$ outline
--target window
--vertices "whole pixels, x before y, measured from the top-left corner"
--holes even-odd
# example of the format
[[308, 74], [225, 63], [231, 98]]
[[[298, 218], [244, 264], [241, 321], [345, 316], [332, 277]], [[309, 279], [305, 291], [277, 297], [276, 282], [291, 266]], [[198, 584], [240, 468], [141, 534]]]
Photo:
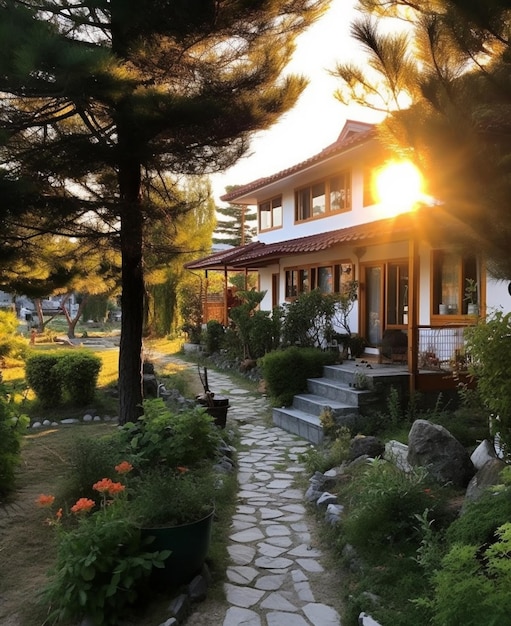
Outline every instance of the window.
[[387, 293], [386, 318], [387, 325], [408, 325], [408, 262], [402, 263], [389, 263], [387, 267]]
[[343, 285], [353, 279], [353, 267], [350, 262], [342, 263], [337, 262], [329, 265], [311, 266], [296, 268], [290, 268], [285, 270], [286, 284], [286, 290], [285, 295], [286, 299], [291, 299], [296, 297], [300, 294], [311, 290], [318, 289], [324, 293], [340, 293]]
[[323, 217], [330, 213], [335, 213], [351, 209], [351, 181], [349, 172], [337, 174], [337, 175], [324, 181], [318, 182], [310, 186], [297, 190], [295, 194], [295, 221], [305, 221], [314, 218]]
[[[432, 285], [433, 295], [432, 299], [433, 307], [433, 314], [448, 315], [466, 315], [468, 311], [468, 303], [465, 299], [465, 289], [467, 285], [467, 279], [473, 280], [477, 285], [478, 279], [477, 257], [464, 255], [456, 251], [436, 250], [433, 252]], [[476, 297], [479, 298], [479, 292]]]
[[262, 203], [258, 205], [259, 223], [259, 231], [267, 230], [282, 227], [282, 200], [280, 196], [273, 199]]

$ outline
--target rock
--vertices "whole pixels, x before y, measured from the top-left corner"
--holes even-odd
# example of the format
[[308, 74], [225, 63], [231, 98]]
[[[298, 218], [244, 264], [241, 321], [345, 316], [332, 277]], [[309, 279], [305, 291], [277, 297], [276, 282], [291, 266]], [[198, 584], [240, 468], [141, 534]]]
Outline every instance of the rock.
[[408, 446], [395, 440], [391, 440], [386, 443], [385, 448], [384, 458], [395, 465], [404, 472], [409, 473], [412, 469], [407, 459], [408, 453]]
[[371, 436], [357, 436], [352, 439], [350, 443], [349, 458], [352, 460], [362, 456], [366, 456], [374, 458], [383, 456], [385, 450], [385, 446], [377, 437]]
[[371, 616], [366, 614], [367, 613], [362, 612], [359, 616], [358, 621], [359, 626], [381, 626], [379, 623], [374, 620]]
[[497, 454], [493, 445], [489, 440], [485, 439], [478, 445], [470, 457], [473, 464], [476, 470], [482, 469], [485, 464], [490, 460], [497, 458]]
[[412, 426], [409, 434], [407, 462], [414, 467], [422, 467], [426, 468], [430, 476], [442, 484], [451, 484], [456, 487], [466, 487], [476, 471], [467, 451], [443, 426], [431, 423], [427, 420], [416, 420]]
[[330, 504], [336, 504], [338, 500], [336, 495], [332, 494], [328, 492], [323, 492], [317, 500], [315, 504], [319, 507], [325, 507], [329, 505]]
[[335, 525], [341, 520], [342, 514], [344, 510], [344, 506], [339, 504], [332, 503], [328, 505], [325, 514], [325, 522], [331, 525]]
[[506, 467], [506, 463], [500, 459], [494, 458], [487, 461], [484, 465], [471, 480], [467, 488], [465, 495], [465, 502], [468, 500], [472, 501], [479, 499], [486, 490], [491, 486], [501, 484], [500, 474], [503, 468]]

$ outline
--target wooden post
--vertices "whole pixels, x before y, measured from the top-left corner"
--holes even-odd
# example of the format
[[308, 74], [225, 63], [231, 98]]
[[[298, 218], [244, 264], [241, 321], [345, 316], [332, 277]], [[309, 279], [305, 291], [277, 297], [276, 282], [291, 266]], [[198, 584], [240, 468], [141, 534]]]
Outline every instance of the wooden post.
[[418, 242], [413, 234], [409, 241], [409, 274], [408, 329], [408, 368], [410, 375], [410, 383], [409, 388], [411, 394], [417, 389], [418, 364], [418, 347], [419, 331], [418, 327], [419, 317], [419, 259]]

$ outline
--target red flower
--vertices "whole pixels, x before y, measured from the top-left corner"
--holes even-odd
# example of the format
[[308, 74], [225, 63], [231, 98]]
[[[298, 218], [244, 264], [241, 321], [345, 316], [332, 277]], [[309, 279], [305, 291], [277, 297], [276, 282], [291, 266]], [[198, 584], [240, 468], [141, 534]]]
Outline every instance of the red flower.
[[80, 498], [71, 508], [71, 513], [79, 514], [88, 512], [95, 506], [95, 502], [93, 500], [86, 498]]
[[115, 467], [116, 472], [122, 475], [130, 472], [133, 470], [133, 466], [127, 461], [122, 461], [121, 463], [116, 466]]
[[105, 478], [93, 484], [93, 489], [101, 493], [107, 493], [113, 495], [121, 492], [125, 490], [125, 486], [117, 482], [113, 482], [110, 478]]
[[55, 496], [51, 495], [46, 495], [42, 494], [37, 498], [37, 502], [38, 506], [43, 507], [48, 507], [52, 506], [55, 500]]
[[189, 471], [190, 470], [186, 467], [182, 466], [177, 466], [177, 469], [180, 474], [183, 474]]

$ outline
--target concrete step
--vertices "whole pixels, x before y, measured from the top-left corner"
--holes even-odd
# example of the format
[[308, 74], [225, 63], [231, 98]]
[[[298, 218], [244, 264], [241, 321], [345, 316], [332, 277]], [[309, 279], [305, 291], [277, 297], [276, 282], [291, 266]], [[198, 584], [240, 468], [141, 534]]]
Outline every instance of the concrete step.
[[277, 426], [288, 432], [295, 434], [314, 444], [320, 444], [323, 440], [323, 430], [318, 416], [313, 415], [292, 407], [274, 408], [272, 413], [273, 419], [273, 423]]
[[331, 400], [322, 396], [314, 394], [300, 394], [293, 397], [293, 407], [306, 413], [319, 416], [326, 407], [329, 407], [334, 415], [338, 416], [357, 413], [357, 407], [343, 402], [339, 402], [335, 400]]
[[370, 395], [371, 391], [356, 389], [338, 381], [323, 377], [321, 378], [308, 379], [307, 383], [308, 391], [312, 394], [323, 397], [331, 401], [334, 401], [355, 407], [359, 406], [364, 397]]

